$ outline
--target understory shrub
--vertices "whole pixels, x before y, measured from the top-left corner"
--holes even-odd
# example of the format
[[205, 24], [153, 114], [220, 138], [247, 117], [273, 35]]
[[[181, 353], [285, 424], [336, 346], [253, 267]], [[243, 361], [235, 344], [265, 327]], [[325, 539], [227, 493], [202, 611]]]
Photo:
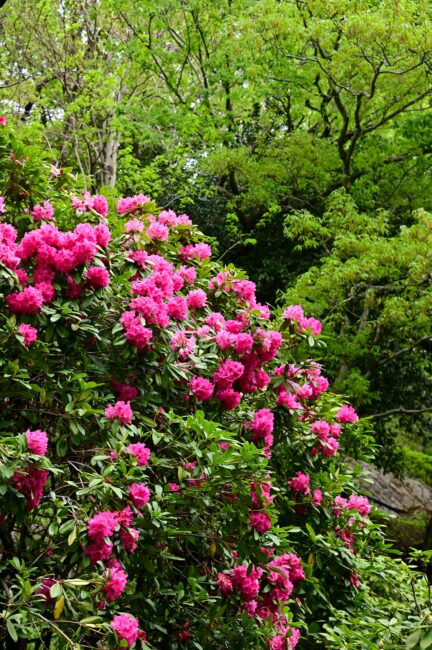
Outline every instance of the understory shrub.
[[380, 558], [385, 547], [379, 526], [368, 518], [372, 506], [352, 488], [356, 472], [343, 461], [348, 456], [366, 457], [372, 442], [353, 409], [330, 393], [320, 366], [301, 351], [320, 334], [320, 322], [306, 316], [298, 305], [271, 316], [268, 306], [256, 303], [254, 286], [238, 269], [212, 261], [211, 251], [187, 216], [159, 210], [145, 195], [121, 198], [111, 206], [104, 197], [72, 192], [73, 179], [66, 172], [19, 153], [11, 130], [2, 126], [0, 148], [3, 164], [0, 235], [1, 321], [0, 385], [2, 409], [0, 441], [0, 540], [0, 641], [5, 648], [233, 648], [333, 648], [329, 630], [335, 610], [347, 617], [370, 597], [369, 584], [392, 579], [392, 570]]

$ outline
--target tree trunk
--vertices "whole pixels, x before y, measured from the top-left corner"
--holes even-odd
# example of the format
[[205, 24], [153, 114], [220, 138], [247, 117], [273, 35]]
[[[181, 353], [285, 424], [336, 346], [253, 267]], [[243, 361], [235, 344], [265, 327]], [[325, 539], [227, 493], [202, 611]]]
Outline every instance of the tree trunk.
[[105, 138], [102, 148], [100, 160], [99, 182], [100, 186], [108, 186], [113, 187], [115, 186], [117, 170], [117, 162], [119, 143], [117, 136], [114, 132], [110, 131]]

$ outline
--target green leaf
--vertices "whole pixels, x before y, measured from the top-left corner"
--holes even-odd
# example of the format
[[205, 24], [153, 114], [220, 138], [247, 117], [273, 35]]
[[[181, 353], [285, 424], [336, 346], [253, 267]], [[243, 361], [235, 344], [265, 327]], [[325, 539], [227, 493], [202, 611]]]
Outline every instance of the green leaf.
[[60, 582], [56, 582], [50, 589], [50, 597], [54, 599], [56, 599], [62, 595], [62, 591], [63, 591], [62, 585]]
[[71, 532], [68, 537], [68, 545], [71, 546], [77, 537], [77, 533], [78, 531], [76, 526], [75, 525], [73, 529]]
[[431, 627], [422, 637], [420, 643], [420, 650], [428, 650], [426, 649], [432, 646], [432, 629]]
[[317, 541], [317, 536], [315, 532], [310, 524], [306, 523], [306, 528], [312, 541], [315, 542]]
[[406, 650], [412, 650], [418, 643], [421, 636], [421, 630], [417, 630], [411, 634], [410, 635], [407, 639], [406, 642], [406, 647], [405, 645]]
[[99, 616], [91, 616], [80, 620], [79, 623], [82, 624], [89, 624], [101, 622], [103, 619]]
[[18, 636], [14, 625], [11, 620], [12, 619], [7, 619], [6, 624], [7, 629], [11, 638], [12, 638], [14, 642], [18, 642]]

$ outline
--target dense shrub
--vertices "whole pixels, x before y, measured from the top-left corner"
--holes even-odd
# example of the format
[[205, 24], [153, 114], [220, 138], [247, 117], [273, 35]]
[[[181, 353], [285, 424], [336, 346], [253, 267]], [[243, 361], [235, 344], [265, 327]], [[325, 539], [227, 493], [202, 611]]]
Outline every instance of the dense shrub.
[[[254, 286], [237, 269], [211, 261], [211, 250], [186, 216], [161, 211], [144, 195], [119, 199], [115, 209], [101, 196], [65, 194], [69, 176], [35, 159], [32, 173], [40, 184], [34, 188], [27, 161], [9, 153], [14, 138], [6, 126], [0, 133], [0, 153], [14, 164], [3, 180], [0, 232], [1, 321], [0, 392], [3, 406], [0, 444], [1, 640], [5, 648], [115, 647], [170, 648], [315, 648], [327, 642], [321, 634], [335, 608], [348, 613], [368, 593], [361, 573], [375, 573], [371, 560], [383, 546], [378, 526], [370, 521], [368, 499], [356, 495], [343, 456], [363, 452], [370, 442], [353, 409], [331, 394], [320, 367], [302, 354], [300, 343], [312, 345], [321, 325], [295, 305], [274, 316], [255, 300]], [[376, 575], [391, 575], [377, 564]]]

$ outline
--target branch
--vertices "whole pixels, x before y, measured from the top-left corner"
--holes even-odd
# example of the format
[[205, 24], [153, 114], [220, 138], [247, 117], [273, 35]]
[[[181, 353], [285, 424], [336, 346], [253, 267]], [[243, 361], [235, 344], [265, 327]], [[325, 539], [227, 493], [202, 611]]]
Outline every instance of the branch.
[[381, 360], [377, 365], [381, 365], [389, 363], [392, 360], [403, 354], [412, 350], [418, 345], [423, 342], [428, 341], [432, 341], [432, 336], [424, 336], [419, 339], [413, 343], [411, 345], [401, 349], [385, 358], [385, 359]]
[[368, 416], [368, 417], [373, 419], [385, 417], [392, 414], [409, 414], [407, 415], [415, 414], [428, 413], [432, 413], [432, 406], [430, 407], [425, 407], [418, 409], [406, 409], [402, 407], [392, 409], [382, 412]]
[[404, 111], [411, 106], [417, 103], [426, 97], [432, 94], [432, 89], [430, 88], [425, 91], [411, 100], [407, 102], [403, 105], [396, 109], [388, 115], [383, 117], [383, 118], [374, 124], [369, 125], [364, 127], [363, 133], [371, 132], [371, 131], [375, 130], [395, 117]]

